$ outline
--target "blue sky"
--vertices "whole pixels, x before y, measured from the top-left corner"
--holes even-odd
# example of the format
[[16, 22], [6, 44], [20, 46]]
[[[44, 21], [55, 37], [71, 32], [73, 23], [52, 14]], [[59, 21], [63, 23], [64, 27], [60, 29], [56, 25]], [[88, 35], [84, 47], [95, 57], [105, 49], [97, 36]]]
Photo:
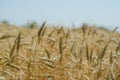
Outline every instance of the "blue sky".
[[74, 23], [77, 26], [82, 24], [83, 23], [95, 24], [101, 26], [103, 26], [112, 27], [112, 28], [117, 26], [120, 27], [120, 0], [0, 0], [0, 21], [5, 20], [6, 20], [12, 24], [22, 25], [28, 23], [26, 22], [35, 21], [39, 23], [46, 21], [50, 24], [65, 25], [70, 25]]

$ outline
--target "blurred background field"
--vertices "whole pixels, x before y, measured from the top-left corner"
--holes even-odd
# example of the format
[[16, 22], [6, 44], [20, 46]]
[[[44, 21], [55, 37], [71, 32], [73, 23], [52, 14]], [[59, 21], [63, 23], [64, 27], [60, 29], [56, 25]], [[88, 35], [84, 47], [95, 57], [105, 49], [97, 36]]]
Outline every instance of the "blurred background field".
[[93, 26], [85, 24], [84, 24], [78, 28], [66, 28], [63, 26], [50, 26], [45, 23], [47, 22], [43, 23], [37, 27], [30, 27], [34, 25], [29, 26], [19, 27], [14, 25], [10, 25], [5, 23], [1, 23], [0, 26], [0, 79], [3, 80], [119, 80], [120, 78], [120, 64], [119, 59], [120, 61], [120, 33], [116, 32], [114, 28], [114, 30], [109, 30], [106, 28]]

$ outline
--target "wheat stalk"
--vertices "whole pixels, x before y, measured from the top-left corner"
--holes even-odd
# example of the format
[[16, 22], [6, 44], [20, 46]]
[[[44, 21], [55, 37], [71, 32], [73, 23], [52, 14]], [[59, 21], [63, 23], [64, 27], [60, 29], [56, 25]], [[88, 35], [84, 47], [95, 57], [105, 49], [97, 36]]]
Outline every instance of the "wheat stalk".
[[[38, 45], [40, 43], [41, 35], [42, 35], [42, 31], [45, 26], [46, 22], [43, 22], [43, 23], [38, 32]], [[44, 34], [44, 33], [43, 32], [43, 34]]]
[[89, 59], [90, 63], [92, 62], [93, 50], [95, 49], [92, 48]]
[[104, 57], [106, 49], [107, 49], [108, 45], [106, 45], [103, 49], [99, 56], [98, 57], [99, 60], [102, 60], [103, 56]]
[[19, 51], [20, 45], [21, 36], [21, 32], [20, 32], [17, 39], [17, 53]]
[[86, 46], [86, 57], [89, 64], [89, 58], [90, 60], [89, 55], [89, 51], [87, 43]]
[[63, 27], [61, 27], [57, 32], [57, 34], [61, 34], [60, 33], [63, 29]]
[[59, 64], [61, 64], [63, 56], [63, 40], [60, 36], [59, 43], [59, 47], [60, 59]]
[[45, 51], [46, 53], [48, 58], [50, 59], [50, 54], [46, 48]]

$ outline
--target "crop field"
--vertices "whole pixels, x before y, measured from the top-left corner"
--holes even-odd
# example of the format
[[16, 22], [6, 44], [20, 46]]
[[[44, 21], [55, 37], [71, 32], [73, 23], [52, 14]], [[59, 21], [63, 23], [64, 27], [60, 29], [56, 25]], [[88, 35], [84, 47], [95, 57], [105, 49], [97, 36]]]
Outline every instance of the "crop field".
[[40, 27], [35, 28], [21, 27], [9, 26], [4, 24], [0, 24], [0, 80], [120, 80], [120, 33], [119, 33], [114, 30], [113, 31], [107, 30], [100, 28], [98, 28], [94, 26], [84, 25], [78, 28], [74, 28], [56, 27], [51, 27], [46, 24], [46, 22], [43, 22]]

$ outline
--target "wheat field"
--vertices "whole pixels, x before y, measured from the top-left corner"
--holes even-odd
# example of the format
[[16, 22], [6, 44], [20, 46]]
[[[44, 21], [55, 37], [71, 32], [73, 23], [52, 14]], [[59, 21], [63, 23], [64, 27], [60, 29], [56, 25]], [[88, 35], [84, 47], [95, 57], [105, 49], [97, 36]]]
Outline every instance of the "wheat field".
[[61, 27], [50, 27], [46, 25], [46, 21], [38, 28], [29, 28], [23, 27], [9, 26], [4, 24], [0, 24], [0, 80], [120, 80], [120, 33], [114, 31], [109, 31], [98, 28], [94, 26], [83, 26], [79, 28], [67, 29], [69, 28]]

